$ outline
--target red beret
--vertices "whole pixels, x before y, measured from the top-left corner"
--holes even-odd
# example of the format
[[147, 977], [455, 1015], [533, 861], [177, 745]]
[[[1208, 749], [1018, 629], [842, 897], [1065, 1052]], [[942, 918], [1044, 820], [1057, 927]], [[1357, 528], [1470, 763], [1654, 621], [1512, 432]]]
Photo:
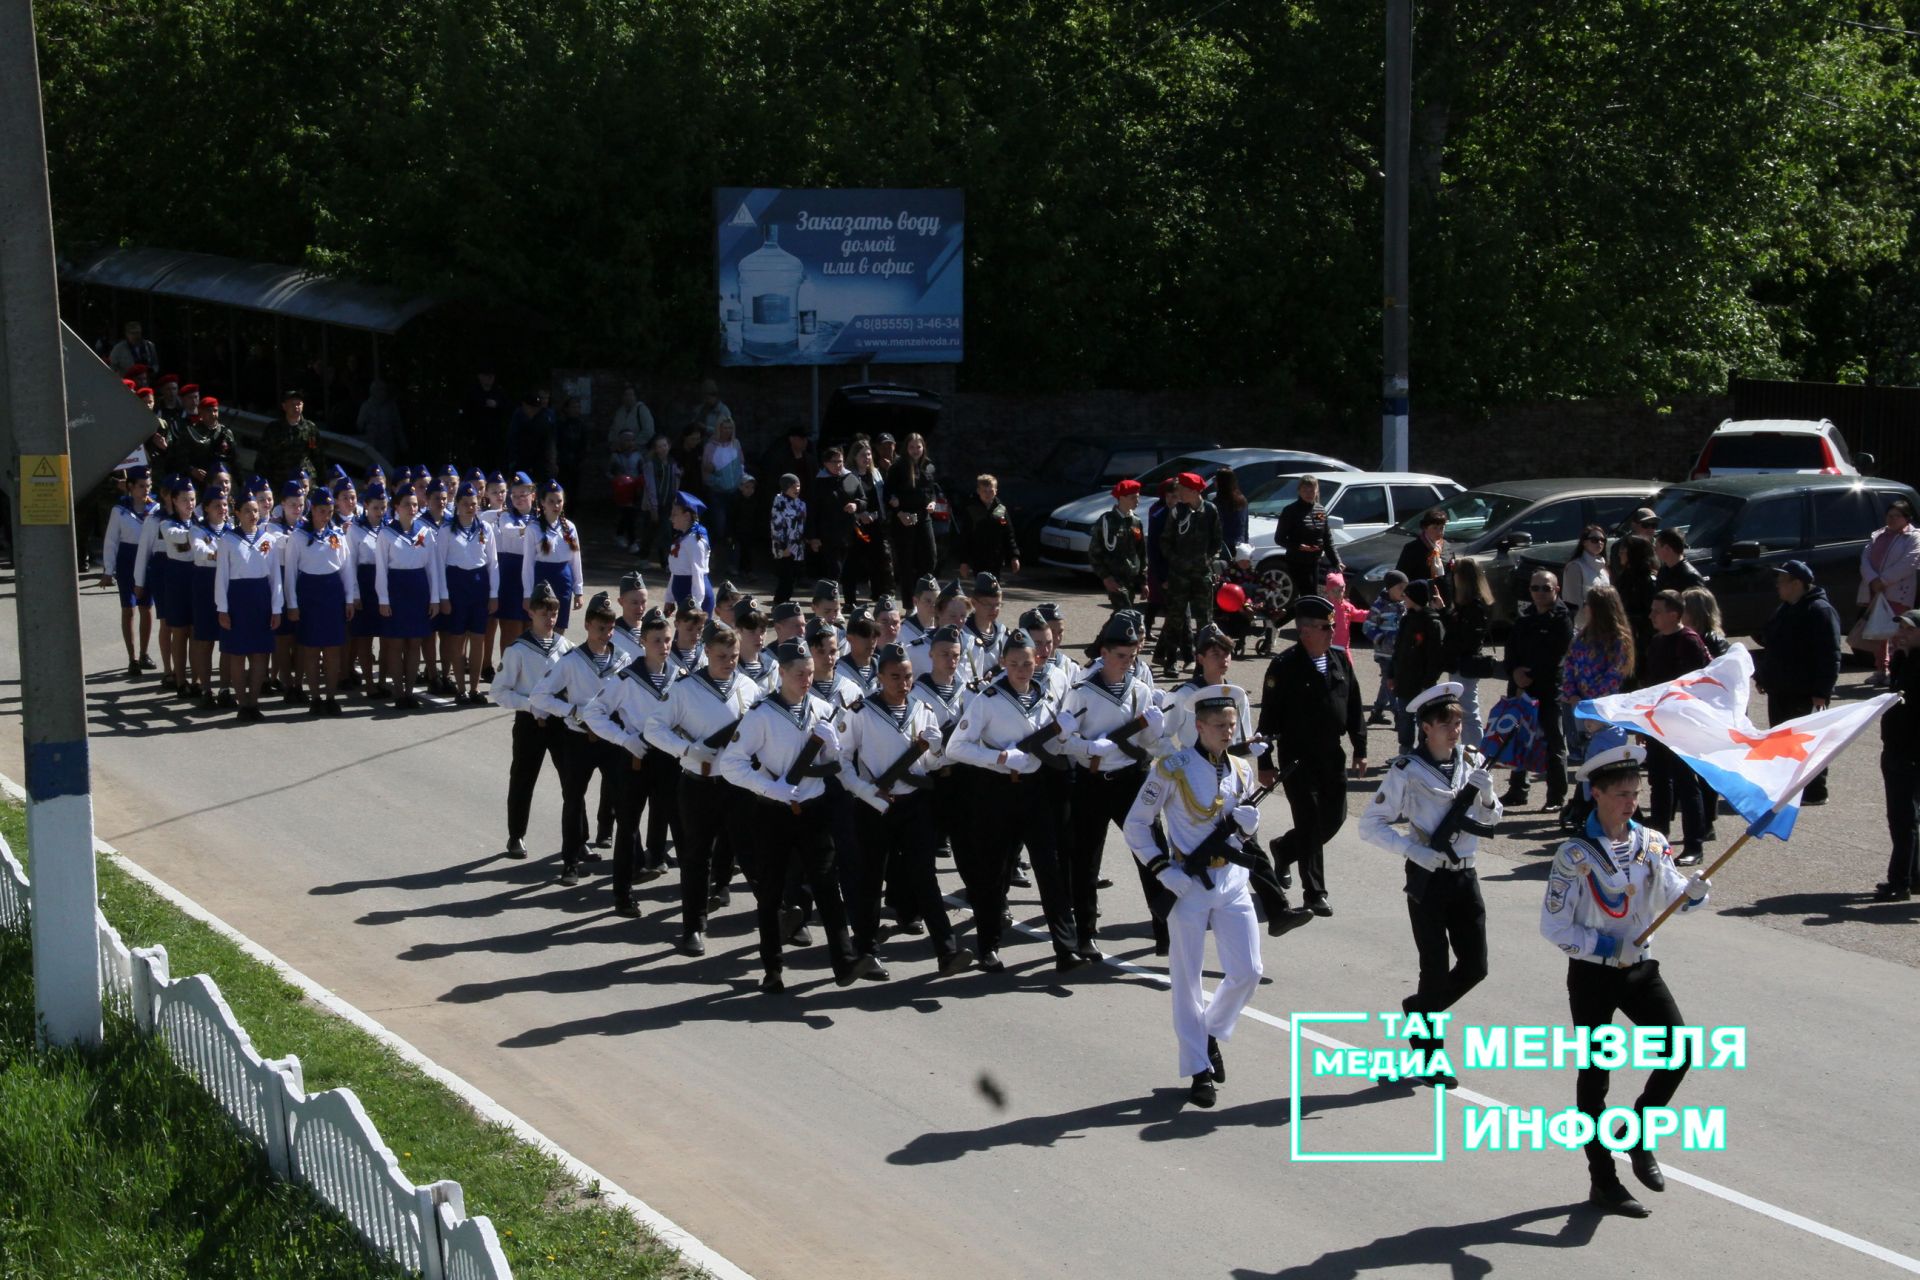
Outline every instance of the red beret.
[[209, 395], [201, 397], [201, 408], [214, 407], [218, 407], [220, 403], [216, 397]]
[[136, 390], [136, 384], [134, 380], [130, 378], [123, 378], [122, 381], [124, 386], [130, 391]]
[[155, 393], [152, 387], [136, 387], [133, 392], [137, 396], [145, 398], [153, 398]]
[[1175, 484], [1197, 493], [1204, 493], [1207, 483], [1197, 474], [1190, 472], [1185, 472], [1174, 477]]
[[179, 375], [172, 373], [164, 373], [156, 381], [156, 385], [164, 385], [170, 382], [178, 385], [180, 381]]
[[177, 388], [180, 395], [185, 395], [192, 394], [199, 395], [199, 387], [197, 383], [188, 383]]
[[1112, 490], [1112, 495], [1115, 499], [1129, 495], [1138, 495], [1143, 488], [1137, 479], [1124, 479], [1115, 484]]

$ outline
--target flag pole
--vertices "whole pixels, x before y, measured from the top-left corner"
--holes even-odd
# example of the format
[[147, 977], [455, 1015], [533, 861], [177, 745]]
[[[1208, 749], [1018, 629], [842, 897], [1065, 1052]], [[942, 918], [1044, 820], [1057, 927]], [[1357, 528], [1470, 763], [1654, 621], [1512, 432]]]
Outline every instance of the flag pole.
[[[1816, 773], [1797, 780], [1788, 791], [1762, 819], [1750, 825], [1732, 845], [1701, 872], [1702, 878], [1709, 880], [1741, 850], [1764, 824], [1771, 821], [1809, 785]], [[1687, 900], [1684, 894], [1668, 904], [1665, 908], [1635, 941], [1635, 945], [1644, 946], [1648, 940]]]

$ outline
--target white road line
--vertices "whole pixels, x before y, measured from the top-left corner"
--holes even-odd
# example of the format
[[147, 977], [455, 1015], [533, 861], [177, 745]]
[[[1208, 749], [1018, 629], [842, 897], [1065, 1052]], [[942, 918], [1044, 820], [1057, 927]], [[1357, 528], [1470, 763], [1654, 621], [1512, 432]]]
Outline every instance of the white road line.
[[[1711, 1180], [1678, 1169], [1662, 1159], [1661, 1170], [1670, 1179], [1805, 1232], [1912, 1273], [1920, 1274], [1919, 1260]], [[1146, 977], [1165, 987], [1171, 984], [1165, 971], [1146, 968], [1128, 961], [1105, 956], [1104, 963], [1129, 974]], [[1505, 1107], [1510, 1105], [1471, 1089], [1459, 1088], [1445, 1091], [1457, 1099], [1484, 1107]], [[1301, 1038], [1331, 1049], [1343, 1050], [1359, 1048], [1303, 1026], [1300, 1031]], [[1290, 1021], [1248, 1006], [1241, 1015], [1290, 1033]], [[1050, 932], [1016, 920], [1012, 928], [1037, 940], [1051, 941]], [[964, 900], [949, 896], [948, 901], [963, 904]], [[1625, 1159], [1624, 1155], [1616, 1152], [1615, 1159]]]

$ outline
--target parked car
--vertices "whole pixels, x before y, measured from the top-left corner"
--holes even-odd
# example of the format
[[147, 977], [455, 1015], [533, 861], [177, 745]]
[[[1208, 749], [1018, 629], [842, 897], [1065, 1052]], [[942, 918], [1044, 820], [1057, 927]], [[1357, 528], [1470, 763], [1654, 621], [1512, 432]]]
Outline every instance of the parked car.
[[[1665, 487], [1650, 502], [1663, 527], [1678, 529], [1689, 539], [1688, 559], [1700, 569], [1719, 603], [1728, 635], [1755, 635], [1763, 628], [1778, 602], [1773, 569], [1788, 560], [1805, 560], [1848, 624], [1853, 621], [1861, 551], [1883, 522], [1888, 505], [1900, 497], [1920, 505], [1912, 486], [1884, 479], [1826, 475], [1766, 474], [1714, 478]], [[1537, 566], [1559, 570], [1574, 553], [1574, 540], [1530, 547], [1516, 558], [1515, 573], [1530, 575]]]
[[[1164, 480], [1189, 471], [1208, 481], [1207, 497], [1213, 496], [1215, 476], [1231, 467], [1244, 492], [1250, 495], [1280, 475], [1312, 471], [1349, 472], [1357, 470], [1345, 462], [1315, 453], [1255, 448], [1203, 449], [1181, 454], [1135, 476], [1144, 487], [1139, 512], [1143, 522], [1158, 503], [1157, 491]], [[1112, 505], [1108, 488], [1055, 508], [1041, 529], [1038, 540], [1040, 562], [1058, 568], [1085, 570], [1089, 568], [1088, 548], [1094, 521]]]
[[1871, 453], [1852, 457], [1838, 428], [1829, 420], [1724, 419], [1708, 440], [1689, 476], [1696, 480], [1730, 475], [1790, 473], [1858, 476], [1875, 464]]
[[[1661, 487], [1654, 482], [1618, 479], [1539, 479], [1478, 486], [1437, 505], [1448, 514], [1447, 540], [1454, 554], [1480, 559], [1495, 593], [1492, 620], [1503, 627], [1517, 611], [1509, 577], [1515, 552], [1538, 543], [1576, 541], [1583, 526], [1593, 522], [1609, 528], [1623, 521]], [[1366, 606], [1410, 539], [1417, 536], [1423, 512], [1415, 512], [1389, 531], [1345, 545], [1340, 552], [1348, 568], [1349, 596]]]
[[[1007, 506], [1024, 554], [1030, 559], [1045, 557], [1040, 533], [1049, 516], [1059, 505], [1097, 493], [1106, 493], [1121, 479], [1140, 476], [1172, 458], [1218, 447], [1216, 443], [1198, 437], [1144, 438], [1137, 439], [1071, 435], [1060, 438], [1035, 468], [1000, 476], [1000, 497]], [[957, 506], [973, 491], [972, 477], [946, 476], [947, 497]]]
[[1447, 477], [1420, 473], [1329, 471], [1277, 476], [1260, 489], [1249, 493], [1249, 541], [1253, 548], [1255, 569], [1261, 574], [1266, 604], [1277, 609], [1290, 601], [1298, 588], [1285, 568], [1281, 549], [1276, 544], [1278, 518], [1282, 510], [1296, 499], [1300, 482], [1310, 475], [1320, 481], [1320, 502], [1326, 509], [1336, 548], [1384, 531], [1408, 517], [1417, 516], [1465, 489]]

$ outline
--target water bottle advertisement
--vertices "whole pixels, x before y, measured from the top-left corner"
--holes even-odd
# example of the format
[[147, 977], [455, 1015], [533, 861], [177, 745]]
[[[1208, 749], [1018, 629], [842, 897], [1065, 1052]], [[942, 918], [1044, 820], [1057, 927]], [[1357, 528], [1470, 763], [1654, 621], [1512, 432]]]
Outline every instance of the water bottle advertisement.
[[960, 190], [792, 189], [715, 188], [716, 263], [724, 366], [959, 362], [962, 358], [964, 196]]

